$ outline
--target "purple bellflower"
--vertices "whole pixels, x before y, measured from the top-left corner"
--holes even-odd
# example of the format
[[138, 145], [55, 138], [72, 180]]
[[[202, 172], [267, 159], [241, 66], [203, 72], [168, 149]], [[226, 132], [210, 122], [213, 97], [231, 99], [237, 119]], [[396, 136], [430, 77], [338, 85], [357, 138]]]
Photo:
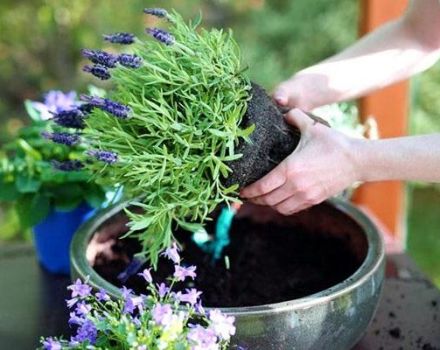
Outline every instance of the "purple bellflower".
[[145, 32], [157, 40], [166, 45], [172, 45], [175, 41], [175, 39], [173, 35], [172, 35], [168, 32], [162, 29], [158, 28], [147, 28]]
[[178, 265], [175, 265], [175, 269], [174, 276], [178, 281], [183, 281], [188, 277], [192, 279], [195, 279], [196, 275], [195, 270], [196, 272], [196, 266], [183, 267]]
[[135, 41], [135, 35], [130, 33], [122, 32], [118, 32], [120, 33], [115, 33], [107, 35], [104, 35], [104, 40], [108, 41], [112, 43], [128, 45], [134, 43]]
[[61, 91], [54, 90], [47, 93], [44, 98], [44, 102], [32, 102], [32, 107], [40, 113], [41, 120], [47, 120], [51, 118], [54, 113], [58, 113], [62, 111], [74, 108], [76, 104], [76, 99], [77, 97], [76, 92], [72, 91], [65, 93]]
[[43, 342], [43, 349], [46, 350], [62, 350], [62, 347], [60, 343], [56, 340], [50, 337]]

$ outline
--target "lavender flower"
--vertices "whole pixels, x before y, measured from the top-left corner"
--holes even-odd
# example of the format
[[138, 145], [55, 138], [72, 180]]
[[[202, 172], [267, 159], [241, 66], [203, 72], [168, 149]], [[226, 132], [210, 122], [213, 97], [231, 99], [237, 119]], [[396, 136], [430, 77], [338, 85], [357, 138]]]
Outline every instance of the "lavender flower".
[[166, 325], [171, 321], [172, 315], [172, 310], [171, 306], [167, 304], [163, 305], [160, 304], [156, 304], [153, 308], [152, 313], [152, 317], [154, 321], [156, 324], [165, 326]]
[[56, 143], [63, 144], [68, 146], [72, 146], [78, 144], [80, 140], [80, 136], [78, 134], [74, 134], [63, 132], [56, 132], [52, 133], [46, 132], [42, 132], [43, 133], [41, 135], [45, 138], [50, 140]]
[[32, 107], [40, 113], [40, 120], [47, 120], [51, 118], [53, 113], [58, 113], [66, 109], [70, 109], [76, 105], [76, 92], [72, 91], [65, 93], [61, 91], [54, 90], [50, 91], [45, 95], [43, 103], [36, 101], [32, 102]]
[[92, 321], [88, 320], [86, 320], [79, 328], [75, 337], [71, 338], [73, 342], [80, 342], [89, 341], [90, 344], [95, 344], [97, 336], [97, 330], [95, 326]]
[[61, 171], [77, 171], [82, 170], [84, 166], [82, 162], [78, 160], [59, 161], [53, 160], [51, 163], [54, 168]]
[[128, 119], [131, 112], [131, 109], [127, 106], [111, 100], [104, 98], [94, 96], [90, 96], [82, 95], [80, 98], [89, 104], [104, 111], [114, 115], [115, 116], [122, 119]]
[[199, 298], [202, 293], [202, 292], [197, 291], [195, 288], [190, 288], [192, 289], [186, 289], [186, 294], [178, 293], [176, 295], [176, 299], [180, 301], [181, 302], [189, 303], [192, 306], [196, 305]]
[[62, 350], [62, 347], [60, 342], [50, 337], [43, 342], [43, 349], [46, 350]]
[[53, 116], [53, 121], [57, 124], [64, 127], [71, 128], [82, 129], [86, 126], [84, 122], [85, 114], [79, 108], [72, 109], [59, 111], [58, 113]]
[[111, 78], [111, 74], [109, 73], [108, 68], [104, 66], [99, 64], [96, 64], [92, 66], [87, 65], [83, 67], [83, 71], [86, 72], [90, 73], [96, 77], [102, 80], [107, 80]]
[[120, 54], [117, 59], [120, 64], [126, 67], [131, 68], [139, 68], [142, 64], [142, 60], [139, 56], [135, 55], [127, 54]]
[[232, 335], [234, 335], [236, 330], [234, 325], [235, 317], [231, 316], [224, 315], [220, 310], [211, 310], [209, 313], [209, 318], [211, 322], [212, 322], [210, 326], [219, 337], [224, 340], [229, 340]]
[[144, 11], [144, 13], [150, 15], [160, 18], [168, 18], [169, 14], [168, 13], [165, 9], [159, 8], [145, 8]]
[[147, 28], [145, 32], [157, 40], [168, 46], [174, 44], [175, 40], [174, 36], [170, 34], [170, 33], [162, 29], [158, 28]]
[[88, 58], [92, 63], [104, 66], [109, 68], [113, 68], [115, 67], [118, 60], [118, 57], [114, 55], [107, 52], [100, 50], [96, 50], [84, 49], [80, 52], [82, 52], [83, 57]]
[[150, 269], [146, 269], [141, 273], [137, 274], [143, 277], [147, 283], [152, 283], [153, 281], [151, 274], [151, 267]]
[[115, 152], [109, 151], [93, 150], [91, 150], [87, 152], [88, 155], [94, 157], [98, 160], [108, 164], [113, 164], [117, 162], [118, 160], [118, 156]]
[[120, 33], [115, 33], [107, 35], [104, 35], [104, 40], [111, 42], [111, 43], [122, 44], [126, 45], [134, 43], [135, 39], [135, 37], [132, 33], [118, 32]]
[[191, 277], [189, 278], [194, 279], [196, 276], [196, 272], [195, 274], [196, 268], [196, 266], [183, 267], [178, 265], [175, 265], [175, 269], [174, 276], [177, 280], [178, 281], [184, 281], [187, 277]]
[[174, 241], [172, 245], [172, 246], [166, 249], [162, 254], [165, 257], [169, 259], [175, 263], [176, 264], [180, 264], [180, 260], [179, 249], [176, 243]]
[[89, 296], [92, 290], [92, 288], [88, 285], [84, 283], [78, 278], [73, 284], [67, 287], [68, 290], [71, 290], [71, 296], [72, 298], [79, 297], [83, 298]]

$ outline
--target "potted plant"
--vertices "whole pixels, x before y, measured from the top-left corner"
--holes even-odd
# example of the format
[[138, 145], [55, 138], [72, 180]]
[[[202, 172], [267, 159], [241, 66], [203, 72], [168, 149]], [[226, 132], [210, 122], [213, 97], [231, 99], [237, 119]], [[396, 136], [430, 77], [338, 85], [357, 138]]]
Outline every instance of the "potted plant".
[[230, 32], [198, 29], [200, 18], [187, 24], [178, 14], [159, 9], [145, 9], [146, 13], [163, 19], [171, 29], [149, 28], [145, 31], [152, 39], [143, 40], [128, 33], [117, 33], [104, 36], [105, 40], [115, 44], [130, 45], [131, 53], [113, 54], [97, 50], [84, 50], [82, 54], [94, 63], [85, 67], [85, 71], [105, 80], [112, 78], [115, 87], [106, 97], [82, 96], [83, 104], [72, 112], [55, 115], [55, 121], [76, 120], [70, 132], [80, 129], [89, 147], [80, 164], [94, 173], [101, 183], [123, 186], [127, 201], [96, 215], [79, 230], [72, 243], [72, 275], [88, 279], [91, 286], [104, 289], [115, 298], [121, 298], [120, 286], [124, 283], [140, 294], [137, 271], [148, 264], [154, 266], [153, 278], [161, 284], [174, 268], [159, 253], [177, 242], [186, 263], [197, 267], [199, 281], [185, 281], [183, 287], [190, 288], [198, 286], [207, 307], [221, 307], [223, 312], [236, 317], [237, 331], [231, 344], [252, 349], [328, 348], [343, 349], [353, 345], [371, 320], [379, 295], [383, 278], [383, 247], [379, 234], [370, 221], [350, 204], [335, 200], [292, 217], [283, 217], [268, 209], [248, 205], [229, 211], [217, 210], [224, 204], [232, 208], [238, 202], [237, 189], [264, 175], [295, 149], [300, 137], [299, 132], [285, 125], [283, 117], [263, 89], [246, 79], [237, 46]]
[[[90, 172], [86, 170], [81, 170], [70, 172], [55, 171], [53, 167], [62, 168], [69, 162], [73, 165], [83, 150], [83, 146], [79, 142], [79, 135], [67, 135], [48, 121], [55, 113], [75, 107], [78, 103], [75, 92], [65, 94], [59, 91], [51, 91], [46, 94], [44, 103], [38, 102], [26, 101], [25, 106], [32, 119], [31, 124], [20, 129], [16, 138], [3, 146], [0, 171], [0, 200], [7, 202], [13, 202], [19, 217], [22, 229], [32, 228], [38, 260], [50, 272], [68, 274], [70, 270], [69, 266], [69, 247], [72, 236], [78, 227], [92, 212], [93, 208], [99, 207], [103, 201], [105, 196], [103, 188], [90, 180]], [[47, 139], [54, 141], [50, 143]]]

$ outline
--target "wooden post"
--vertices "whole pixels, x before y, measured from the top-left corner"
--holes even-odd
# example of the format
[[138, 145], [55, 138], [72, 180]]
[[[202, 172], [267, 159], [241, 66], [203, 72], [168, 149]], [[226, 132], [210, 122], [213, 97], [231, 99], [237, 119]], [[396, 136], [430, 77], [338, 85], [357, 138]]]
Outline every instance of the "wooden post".
[[[364, 206], [377, 217], [398, 241], [404, 246], [405, 236], [405, 191], [404, 182], [392, 182], [370, 183], [361, 186], [355, 194], [354, 199], [355, 203]], [[385, 138], [401, 136], [407, 134], [408, 94], [408, 82], [403, 82], [374, 93], [360, 100], [359, 105], [362, 120], [373, 115], [378, 123], [380, 137]], [[360, 34], [363, 35], [373, 30], [388, 21], [398, 17], [403, 13], [407, 5], [408, 0], [361, 0]]]

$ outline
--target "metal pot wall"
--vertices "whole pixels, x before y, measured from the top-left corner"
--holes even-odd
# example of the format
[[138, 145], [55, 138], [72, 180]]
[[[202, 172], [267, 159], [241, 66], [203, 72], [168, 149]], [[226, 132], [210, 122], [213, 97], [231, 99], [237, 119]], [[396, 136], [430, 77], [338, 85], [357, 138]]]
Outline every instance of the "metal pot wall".
[[[233, 340], [233, 345], [239, 345], [250, 350], [290, 350], [297, 349], [338, 350], [351, 349], [362, 336], [371, 320], [378, 303], [384, 276], [384, 247], [380, 234], [370, 219], [350, 203], [338, 199], [334, 199], [291, 217], [282, 217], [268, 208], [251, 206], [244, 206], [237, 216], [247, 216], [256, 221], [275, 221], [284, 225], [294, 224], [306, 225], [312, 228], [312, 232], [325, 230], [326, 234], [346, 237], [353, 252], [362, 262], [356, 272], [340, 283], [330, 288], [306, 297], [279, 303], [248, 307], [223, 308], [222, 311], [236, 317], [237, 332]], [[71, 247], [71, 260], [72, 278], [85, 278], [89, 275], [89, 282], [93, 287], [106, 289], [112, 296], [121, 296], [118, 288], [106, 281], [95, 272], [88, 261], [86, 253], [89, 242], [100, 227], [121, 211], [126, 204], [121, 204], [114, 207], [103, 210], [83, 225], [75, 235]]]

